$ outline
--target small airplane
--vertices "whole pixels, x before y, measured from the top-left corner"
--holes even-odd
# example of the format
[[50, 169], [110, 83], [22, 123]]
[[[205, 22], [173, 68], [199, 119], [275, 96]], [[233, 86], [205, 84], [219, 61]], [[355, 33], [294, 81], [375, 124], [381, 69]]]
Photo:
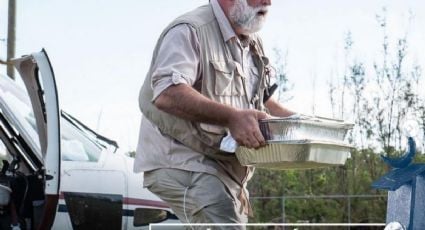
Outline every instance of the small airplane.
[[177, 219], [168, 206], [153, 194], [143, 187], [143, 174], [132, 173], [133, 158], [116, 152], [118, 148], [117, 143], [95, 132], [69, 114], [60, 110], [54, 74], [46, 50], [35, 53], [12, 60], [22, 80], [21, 85], [6, 76], [0, 75], [0, 156], [3, 161], [0, 165], [0, 229], [145, 229], [149, 223], [179, 223]]

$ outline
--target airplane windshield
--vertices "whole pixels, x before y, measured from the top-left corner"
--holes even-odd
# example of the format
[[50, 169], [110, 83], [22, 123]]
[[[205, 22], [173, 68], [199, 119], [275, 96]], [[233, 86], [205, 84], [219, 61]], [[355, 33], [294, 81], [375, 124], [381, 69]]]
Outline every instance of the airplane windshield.
[[93, 140], [91, 140], [82, 132], [73, 125], [66, 120], [61, 117], [61, 136], [62, 144], [61, 142], [62, 152], [62, 160], [67, 161], [77, 161], [94, 162], [98, 161], [100, 154], [102, 150], [99, 146], [93, 143]]
[[7, 77], [0, 74], [0, 108], [2, 109], [2, 113], [6, 114], [13, 122], [12, 126], [19, 130], [17, 130], [27, 141], [29, 145], [35, 153], [41, 156], [41, 150], [37, 131], [35, 119], [30, 102], [28, 95], [23, 87], [18, 86], [18, 84]]
[[[0, 75], [0, 107], [3, 112], [10, 116], [14, 123], [10, 124], [19, 130], [17, 131], [21, 134], [31, 147], [34, 152], [40, 156], [41, 156], [41, 150], [38, 135], [35, 117], [31, 106], [29, 97], [25, 89], [19, 86], [13, 81], [4, 76]], [[66, 120], [61, 117], [61, 146], [62, 160], [67, 161], [82, 161], [91, 162], [98, 161], [100, 154], [102, 150], [100, 146], [96, 145], [94, 140], [86, 135]]]

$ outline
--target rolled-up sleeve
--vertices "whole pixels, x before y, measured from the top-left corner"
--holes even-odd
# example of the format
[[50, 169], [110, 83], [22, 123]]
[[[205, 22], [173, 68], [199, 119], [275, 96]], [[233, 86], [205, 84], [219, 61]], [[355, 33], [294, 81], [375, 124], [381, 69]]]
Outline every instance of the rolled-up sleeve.
[[199, 64], [199, 42], [194, 28], [187, 24], [181, 24], [174, 27], [167, 32], [158, 51], [156, 59], [154, 62], [152, 74], [153, 101], [166, 89], [172, 85], [185, 84], [193, 86], [200, 77]]

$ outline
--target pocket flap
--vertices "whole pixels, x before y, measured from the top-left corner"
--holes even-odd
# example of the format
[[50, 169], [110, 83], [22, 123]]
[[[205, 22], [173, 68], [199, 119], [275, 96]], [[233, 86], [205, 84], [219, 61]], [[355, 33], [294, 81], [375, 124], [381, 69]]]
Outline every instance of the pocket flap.
[[234, 62], [232, 61], [221, 61], [211, 60], [210, 62], [213, 66], [215, 70], [221, 72], [230, 74], [235, 70], [236, 66]]

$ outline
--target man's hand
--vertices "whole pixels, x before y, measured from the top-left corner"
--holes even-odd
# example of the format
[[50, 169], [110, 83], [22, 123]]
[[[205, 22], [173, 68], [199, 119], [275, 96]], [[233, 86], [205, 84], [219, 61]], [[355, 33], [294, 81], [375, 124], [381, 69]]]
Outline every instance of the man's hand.
[[296, 113], [286, 108], [274, 99], [273, 98], [269, 98], [265, 104], [266, 108], [267, 108], [272, 116], [279, 117], [287, 117], [295, 114]]
[[267, 118], [270, 116], [263, 112], [256, 110], [236, 110], [229, 118], [228, 122], [226, 125], [229, 129], [232, 136], [236, 141], [239, 145], [248, 147], [249, 148], [259, 148], [266, 145], [265, 140], [259, 128], [258, 120]]

